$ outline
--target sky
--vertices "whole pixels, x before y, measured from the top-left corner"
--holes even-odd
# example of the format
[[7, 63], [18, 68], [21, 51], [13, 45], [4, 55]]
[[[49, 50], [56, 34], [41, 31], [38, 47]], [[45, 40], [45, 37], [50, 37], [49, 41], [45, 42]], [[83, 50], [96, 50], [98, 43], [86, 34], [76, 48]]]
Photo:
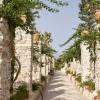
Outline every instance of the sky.
[[[60, 47], [59, 45], [63, 44], [71, 35], [72, 37], [72, 33], [73, 35], [75, 31], [73, 28], [77, 28], [77, 27], [80, 22], [79, 17], [78, 19], [79, 8], [79, 4], [80, 0], [65, 0], [63, 1], [67, 1], [69, 5], [65, 7], [58, 7], [59, 10], [60, 8], [60, 12], [58, 13], [51, 13], [45, 10], [40, 11], [40, 18], [36, 20], [36, 26], [39, 32], [44, 33], [46, 31], [52, 33], [53, 43], [52, 41], [52, 46], [57, 52], [56, 56], [58, 57], [61, 53], [63, 51], [71, 45], [73, 43], [68, 43], [70, 44], [63, 46], [65, 47]], [[53, 6], [55, 5], [47, 4]]]

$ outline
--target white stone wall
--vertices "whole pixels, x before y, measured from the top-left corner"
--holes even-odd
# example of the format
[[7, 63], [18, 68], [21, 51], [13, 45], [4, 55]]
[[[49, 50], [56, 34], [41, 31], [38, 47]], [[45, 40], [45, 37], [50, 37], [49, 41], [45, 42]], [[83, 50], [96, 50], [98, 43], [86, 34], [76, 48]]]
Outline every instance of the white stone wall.
[[82, 43], [81, 44], [81, 60], [82, 74], [82, 81], [86, 81], [87, 80], [87, 76], [88, 78], [90, 74], [90, 53], [88, 49], [87, 50], [88, 45], [84, 42]]
[[98, 42], [97, 41], [96, 51], [97, 59], [96, 59], [95, 72], [95, 81], [96, 85], [95, 83], [96, 89], [96, 90], [100, 89], [100, 43]]
[[21, 64], [21, 71], [19, 76], [18, 77], [17, 82], [19, 82], [23, 81], [29, 84], [30, 80], [30, 76], [29, 78], [30, 73], [31, 61], [31, 35], [30, 34], [26, 34], [26, 32], [20, 29], [17, 29], [16, 32], [15, 45], [16, 55], [19, 60]]

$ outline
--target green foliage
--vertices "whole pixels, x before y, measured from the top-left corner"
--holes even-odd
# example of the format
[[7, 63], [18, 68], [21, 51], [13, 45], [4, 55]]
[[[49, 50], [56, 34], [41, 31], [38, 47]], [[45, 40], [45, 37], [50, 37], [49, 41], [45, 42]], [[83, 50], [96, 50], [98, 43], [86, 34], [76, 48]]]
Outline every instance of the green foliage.
[[32, 91], [38, 90], [40, 87], [41, 86], [43, 86], [41, 84], [35, 81], [33, 81], [32, 84]]
[[81, 83], [81, 74], [77, 74], [75, 80]]
[[65, 50], [61, 56], [59, 57], [64, 60], [63, 61], [63, 62], [67, 61], [68, 62], [73, 60], [73, 58], [76, 58], [76, 60], [80, 60], [81, 54], [80, 44], [80, 40], [76, 41], [75, 42], [72, 46], [71, 45], [69, 49]]
[[24, 99], [28, 98], [29, 92], [27, 89], [26, 85], [21, 85], [23, 86], [19, 86], [16, 90], [16, 94], [15, 94], [9, 99], [12, 100], [26, 100]]
[[41, 82], [47, 82], [47, 77], [45, 76], [41, 76]]
[[63, 59], [59, 58], [57, 60], [56, 58], [55, 65], [56, 70], [59, 70], [64, 67]]
[[42, 42], [41, 51], [42, 54], [45, 54], [51, 57], [52, 57], [55, 52], [56, 54], [56, 52], [51, 46], [50, 48], [50, 43], [53, 41], [51, 37], [51, 33], [45, 32], [46, 33], [42, 34], [41, 39]]
[[48, 74], [49, 75], [53, 76], [54, 74], [54, 70], [52, 68]]
[[70, 74], [70, 70], [66, 70], [66, 74]]
[[74, 76], [76, 77], [76, 72], [75, 72], [71, 75]]
[[84, 87], [85, 86], [89, 86], [90, 90], [95, 90], [95, 82], [94, 84], [93, 80], [89, 80], [87, 81], [86, 81], [82, 83]]
[[43, 54], [45, 54], [51, 57], [53, 56], [53, 55], [56, 51], [49, 46], [46, 45], [42, 45], [41, 52]]
[[[96, 46], [96, 42], [97, 40], [100, 41], [100, 32], [97, 32], [94, 28], [95, 23], [95, 19], [94, 17], [95, 11], [96, 9], [100, 9], [100, 6], [97, 5], [100, 5], [100, 2], [99, 4], [98, 0], [81, 0], [81, 2], [79, 6], [80, 8], [79, 17], [82, 21], [81, 25], [80, 23], [78, 27], [79, 28], [77, 28], [75, 33], [65, 42], [60, 46], [63, 46], [67, 44], [71, 41], [74, 41], [74, 44], [66, 50], [63, 53], [60, 57], [65, 62], [67, 61], [68, 62], [73, 60], [74, 57], [76, 60], [80, 60], [81, 56], [81, 52], [80, 45], [82, 41], [84, 41], [86, 42], [84, 43], [89, 45], [87, 49], [89, 49], [89, 50], [91, 54], [91, 61], [95, 62], [94, 63], [94, 67], [95, 66], [96, 56], [95, 50]], [[87, 30], [89, 33], [89, 35], [86, 35], [82, 36], [81, 33], [85, 30]]]
[[[12, 32], [15, 37], [15, 28], [20, 26], [23, 29], [27, 31], [27, 33], [31, 33], [31, 30], [28, 29], [32, 29], [34, 25], [35, 24], [30, 23], [37, 17], [39, 17], [39, 15], [37, 9], [39, 9], [39, 10], [43, 8], [44, 8], [50, 12], [58, 12], [59, 10], [55, 8], [49, 7], [46, 3], [45, 5], [45, 1], [35, 0], [4, 0], [2, 5], [0, 5], [0, 17], [2, 17], [6, 19], [9, 25], [10, 31], [12, 31]], [[66, 6], [66, 2], [59, 1], [55, 0], [47, 0], [50, 2], [55, 4], [59, 6]], [[25, 15], [26, 17], [26, 21], [27, 19], [26, 23], [23, 23], [23, 22], [21, 18], [22, 15]]]

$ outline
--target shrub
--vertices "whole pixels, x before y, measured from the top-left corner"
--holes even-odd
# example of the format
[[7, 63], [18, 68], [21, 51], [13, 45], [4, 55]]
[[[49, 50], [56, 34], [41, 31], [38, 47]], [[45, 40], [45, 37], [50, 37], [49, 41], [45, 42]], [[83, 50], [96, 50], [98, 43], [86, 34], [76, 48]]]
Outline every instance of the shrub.
[[76, 72], [75, 71], [72, 75], [72, 76], [76, 76]]
[[70, 74], [70, 70], [66, 70], [66, 74]]
[[32, 83], [32, 89], [33, 91], [38, 90], [40, 86], [43, 86], [39, 83], [34, 81]]
[[77, 74], [75, 80], [79, 82], [81, 82], [81, 74]]
[[41, 76], [41, 82], [46, 82], [47, 81], [47, 77], [45, 76]]
[[21, 85], [23, 86], [19, 86], [16, 90], [16, 94], [12, 96], [11, 96], [10, 100], [26, 100], [24, 99], [28, 98], [29, 92], [27, 89], [27, 86], [25, 85]]
[[47, 73], [52, 76], [54, 75], [54, 70], [53, 69], [49, 71], [51, 72]]
[[90, 91], [91, 90], [95, 90], [95, 82], [94, 84], [93, 80], [90, 80], [83, 82], [83, 86], [89, 86]]

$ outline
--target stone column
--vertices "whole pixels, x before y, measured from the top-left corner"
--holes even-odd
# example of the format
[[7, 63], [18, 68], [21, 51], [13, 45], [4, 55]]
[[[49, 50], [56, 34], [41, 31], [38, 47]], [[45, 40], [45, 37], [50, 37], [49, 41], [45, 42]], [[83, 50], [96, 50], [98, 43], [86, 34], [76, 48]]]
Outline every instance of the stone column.
[[[19, 60], [21, 64], [21, 71], [17, 80], [18, 83], [23, 82], [27, 83], [29, 87], [30, 85], [30, 75], [31, 61], [31, 35], [29, 34], [25, 34], [27, 33], [19, 28], [17, 29], [16, 30], [16, 35], [15, 44], [16, 56]], [[17, 65], [16, 67], [18, 67]]]
[[81, 45], [81, 60], [82, 74], [82, 81], [86, 81], [90, 74], [90, 53], [88, 49], [87, 50], [88, 45], [84, 42], [82, 42]]
[[[37, 63], [37, 64], [33, 62], [33, 64], [34, 68], [33, 66], [34, 72], [33, 70], [34, 74], [35, 77], [33, 77], [36, 81], [40, 81], [41, 79], [42, 69], [39, 63]], [[40, 50], [38, 51], [37, 52], [37, 56], [39, 56], [38, 62], [39, 61], [41, 64], [43, 55], [41, 53], [41, 41], [39, 41], [35, 42], [37, 41], [33, 41], [33, 46], [37, 48], [38, 49]]]
[[98, 42], [97, 41], [96, 50], [96, 55], [97, 55], [95, 67], [95, 85], [97, 91], [99, 89], [100, 91], [100, 43]]

